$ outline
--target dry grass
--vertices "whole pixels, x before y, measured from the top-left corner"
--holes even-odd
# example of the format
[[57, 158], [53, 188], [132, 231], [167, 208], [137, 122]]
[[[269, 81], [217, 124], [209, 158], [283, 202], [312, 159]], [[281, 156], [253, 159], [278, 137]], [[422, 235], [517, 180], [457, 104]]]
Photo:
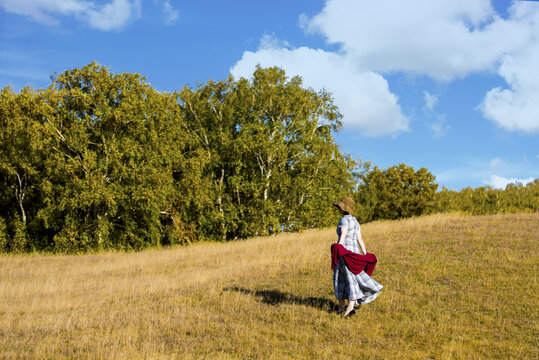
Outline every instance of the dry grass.
[[187, 247], [126, 254], [120, 253], [80, 256], [0, 256], [0, 358], [194, 359], [202, 358], [225, 359], [330, 359], [538, 359], [538, 266], [539, 214], [472, 217], [439, 215], [402, 221], [369, 223], [361, 228], [368, 250], [377, 255], [379, 261], [373, 277], [386, 287], [375, 301], [362, 307], [355, 317], [343, 319], [335, 315], [329, 255], [329, 247], [336, 237], [333, 229], [306, 232], [223, 244], [203, 244]]

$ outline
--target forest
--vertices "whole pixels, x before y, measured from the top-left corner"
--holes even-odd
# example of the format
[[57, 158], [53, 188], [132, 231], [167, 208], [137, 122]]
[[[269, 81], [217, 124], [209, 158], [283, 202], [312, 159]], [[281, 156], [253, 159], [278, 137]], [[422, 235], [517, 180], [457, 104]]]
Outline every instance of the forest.
[[526, 185], [509, 185], [504, 191], [487, 187], [455, 191], [439, 188], [434, 176], [425, 168], [417, 170], [403, 163], [384, 170], [343, 153], [333, 136], [341, 127], [341, 116], [329, 92], [304, 88], [300, 77], [289, 78], [282, 69], [257, 67], [251, 79], [209, 80], [193, 89], [186, 86], [175, 92], [156, 91], [141, 74], [115, 73], [95, 63], [51, 76], [51, 84], [45, 89], [24, 88], [17, 93], [9, 87], [2, 88], [0, 97], [0, 252], [22, 253], [30, 252], [82, 253], [109, 250], [133, 250], [202, 241], [225, 241], [333, 225], [338, 216], [331, 203], [343, 196], [352, 196], [356, 202], [356, 214], [360, 222], [411, 217], [438, 212], [463, 212], [474, 214], [539, 211], [539, 179]]

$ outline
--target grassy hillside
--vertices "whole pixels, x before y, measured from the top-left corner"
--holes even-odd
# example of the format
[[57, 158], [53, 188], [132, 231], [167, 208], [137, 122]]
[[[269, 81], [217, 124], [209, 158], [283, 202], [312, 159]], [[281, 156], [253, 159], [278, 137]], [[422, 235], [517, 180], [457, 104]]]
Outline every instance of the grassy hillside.
[[386, 287], [373, 303], [363, 306], [354, 317], [343, 319], [334, 313], [335, 303], [332, 286], [329, 249], [336, 236], [332, 229], [221, 244], [201, 244], [188, 247], [126, 254], [122, 253], [80, 256], [0, 256], [0, 358], [24, 358], [189, 359], [202, 358], [225, 359], [309, 359], [313, 358], [350, 359], [538, 359], [538, 275], [539, 214], [470, 217], [439, 215], [402, 221], [370, 223], [361, 227], [368, 251], [376, 253], [379, 262], [372, 277]]

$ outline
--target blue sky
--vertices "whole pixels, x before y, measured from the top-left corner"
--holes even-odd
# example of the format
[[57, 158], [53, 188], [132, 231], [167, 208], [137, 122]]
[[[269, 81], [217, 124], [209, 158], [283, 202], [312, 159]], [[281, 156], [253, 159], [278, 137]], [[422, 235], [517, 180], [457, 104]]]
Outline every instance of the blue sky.
[[539, 2], [524, 1], [452, 0], [367, 1], [363, 0], [230, 1], [208, 0], [193, 1], [171, 0], [0, 0], [0, 87], [9, 85], [18, 91], [27, 84], [35, 88], [47, 87], [51, 73], [86, 65], [94, 60], [116, 72], [138, 72], [158, 90], [171, 91], [206, 81], [224, 79], [231, 73], [236, 77], [249, 77], [257, 64], [281, 66], [289, 75], [301, 75], [306, 86], [330, 90], [343, 115], [343, 129], [336, 137], [344, 152], [383, 168], [402, 163], [418, 168], [425, 167], [435, 175], [438, 183], [452, 189], [489, 185], [503, 188], [510, 181], [526, 182], [539, 177], [539, 11]]

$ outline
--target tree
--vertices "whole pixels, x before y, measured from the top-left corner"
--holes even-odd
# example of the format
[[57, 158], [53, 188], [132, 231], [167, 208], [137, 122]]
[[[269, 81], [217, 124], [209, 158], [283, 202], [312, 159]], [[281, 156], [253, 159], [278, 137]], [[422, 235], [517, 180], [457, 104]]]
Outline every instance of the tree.
[[381, 170], [377, 167], [367, 173], [363, 178], [364, 184], [359, 187], [355, 197], [356, 201], [363, 207], [365, 214], [365, 221], [381, 219], [396, 219], [420, 215], [432, 212], [436, 206], [435, 197], [438, 184], [435, 183], [435, 178], [427, 169], [423, 168], [416, 171], [410, 166], [404, 164], [400, 164], [389, 168], [385, 170]]
[[449, 190], [445, 188], [436, 195], [437, 199], [437, 211], [442, 212], [459, 211], [475, 215], [486, 214], [526, 212], [535, 212], [539, 211], [539, 178], [525, 186], [521, 184], [508, 184], [504, 190], [500, 189], [494, 189], [489, 186], [472, 189], [468, 187], [459, 191]]
[[[94, 63], [82, 68], [67, 71], [56, 78], [48, 93], [48, 102], [56, 105], [54, 114], [47, 119], [47, 125], [54, 137], [55, 156], [50, 160], [55, 164], [48, 175], [57, 186], [49, 189], [47, 196], [49, 200], [43, 211], [46, 217], [60, 219], [55, 229], [55, 246], [61, 249], [72, 249], [76, 243], [80, 250], [108, 248], [137, 249], [148, 246], [159, 246], [163, 241], [164, 218], [170, 218], [173, 225], [169, 230], [178, 229], [179, 218], [174, 218], [174, 202], [178, 200], [173, 175], [182, 160], [182, 148], [185, 142], [181, 129], [177, 124], [174, 100], [171, 95], [157, 92], [138, 74], [112, 74], [105, 68]], [[183, 241], [177, 237], [168, 237], [167, 242]]]
[[204, 198], [199, 219], [200, 235], [204, 237], [216, 234], [222, 239], [270, 234], [285, 230], [296, 229], [318, 225], [328, 218], [314, 212], [323, 212], [326, 216], [332, 200], [337, 194], [350, 191], [351, 182], [350, 169], [353, 164], [350, 158], [343, 156], [332, 138], [331, 132], [340, 129], [340, 116], [329, 94], [324, 91], [317, 93], [310, 89], [303, 89], [300, 77], [288, 79], [282, 69], [276, 68], [265, 69], [257, 67], [251, 81], [242, 78], [237, 81], [231, 78], [221, 82], [211, 81], [195, 90], [184, 88], [176, 96], [183, 112], [185, 128], [197, 141], [206, 161], [203, 178], [207, 180], [207, 194], [214, 194], [209, 198]]
[[300, 77], [287, 78], [283, 70], [276, 68], [257, 68], [252, 79], [209, 81], [195, 89], [184, 88], [175, 94], [155, 91], [140, 74], [114, 73], [94, 62], [83, 68], [70, 70], [54, 77], [49, 88], [36, 91], [28, 88], [17, 94], [5, 87], [0, 96], [0, 198], [5, 206], [1, 207], [0, 246], [3, 251], [34, 251], [80, 252], [110, 249], [132, 249], [190, 242], [198, 239], [225, 240], [326, 225], [334, 219], [331, 203], [338, 197], [349, 193], [353, 184], [351, 172], [354, 163], [350, 157], [342, 154], [331, 134], [340, 128], [340, 116], [328, 92], [303, 88]]
[[[302, 87], [302, 81], [300, 77], [287, 78], [283, 70], [278, 68], [265, 69], [258, 67], [255, 71], [251, 82], [241, 78], [237, 85], [239, 100], [237, 114], [243, 114], [238, 139], [243, 147], [244, 163], [249, 171], [245, 177], [255, 191], [251, 194], [246, 194], [251, 200], [250, 208], [254, 211], [253, 220], [257, 219], [261, 226], [255, 234], [275, 233], [283, 230], [319, 226], [328, 219], [327, 213], [335, 196], [350, 192], [352, 186], [350, 171], [353, 164], [351, 159], [342, 155], [332, 136], [332, 132], [341, 129], [341, 115], [337, 110], [329, 93], [323, 91], [317, 92]], [[319, 211], [324, 211], [324, 216], [320, 217]]]
[[7, 222], [7, 232], [11, 237], [16, 235], [19, 242], [18, 249], [22, 246], [23, 239], [32, 239], [31, 247], [36, 246], [35, 242], [39, 242], [39, 237], [29, 237], [26, 232], [39, 226], [36, 216], [38, 211], [45, 166], [45, 159], [48, 155], [48, 141], [42, 120], [48, 108], [40, 93], [27, 87], [21, 90], [19, 94], [16, 94], [8, 86], [0, 91], [0, 182], [2, 186], [0, 190], [0, 199], [3, 205], [0, 210], [0, 214]]
[[3, 204], [0, 215], [6, 222], [6, 233], [12, 244], [11, 249], [23, 249], [22, 240], [29, 241], [24, 247], [30, 249], [72, 252], [113, 248], [136, 249], [148, 246], [192, 241], [194, 233], [178, 211], [187, 205], [179, 193], [187, 183], [196, 183], [188, 169], [190, 165], [183, 155], [189, 140], [178, 123], [180, 118], [178, 106], [171, 94], [157, 92], [138, 74], [112, 74], [104, 67], [93, 63], [80, 69], [69, 70], [56, 77], [48, 89], [36, 91], [26, 88], [16, 95], [7, 87], [0, 93], [0, 196]]
[[9, 244], [8, 240], [6, 224], [4, 218], [0, 217], [0, 253], [7, 252], [9, 251]]

